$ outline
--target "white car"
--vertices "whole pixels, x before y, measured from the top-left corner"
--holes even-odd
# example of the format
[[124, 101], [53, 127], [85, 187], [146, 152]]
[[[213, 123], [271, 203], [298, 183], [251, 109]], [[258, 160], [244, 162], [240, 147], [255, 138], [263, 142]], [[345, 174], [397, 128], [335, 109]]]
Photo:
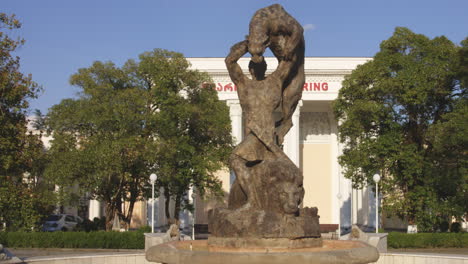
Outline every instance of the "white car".
[[80, 217], [66, 214], [60, 214], [56, 215], [50, 215], [46, 220], [43, 226], [42, 230], [47, 232], [60, 231], [71, 231], [75, 228], [77, 224], [81, 223], [83, 221]]

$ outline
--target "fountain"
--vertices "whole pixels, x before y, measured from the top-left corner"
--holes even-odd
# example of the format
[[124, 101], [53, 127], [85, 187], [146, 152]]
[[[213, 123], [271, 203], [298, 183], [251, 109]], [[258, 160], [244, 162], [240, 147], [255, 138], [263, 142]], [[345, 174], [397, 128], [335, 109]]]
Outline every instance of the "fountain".
[[[279, 5], [275, 4], [258, 10], [254, 15], [249, 26], [249, 34], [246, 39], [232, 46], [229, 54], [225, 60], [230, 77], [236, 85], [245, 120], [245, 138], [233, 151], [229, 160], [230, 168], [237, 174], [229, 195], [227, 208], [215, 208], [209, 212], [209, 227], [210, 235], [207, 241], [175, 241], [151, 247], [146, 254], [147, 261], [173, 264], [186, 263], [287, 263], [368, 263], [377, 261], [379, 255], [377, 249], [359, 241], [322, 240], [320, 232], [318, 208], [300, 208], [304, 195], [303, 176], [300, 170], [286, 155], [281, 148], [286, 134], [292, 126], [292, 116], [301, 97], [304, 83], [304, 48], [303, 27]], [[269, 75], [265, 75], [267, 65], [263, 56], [266, 48], [270, 49], [278, 60], [278, 68]], [[252, 55], [249, 68], [252, 78], [245, 76], [237, 61], [248, 52]], [[275, 110], [281, 112], [278, 119], [274, 114]]]

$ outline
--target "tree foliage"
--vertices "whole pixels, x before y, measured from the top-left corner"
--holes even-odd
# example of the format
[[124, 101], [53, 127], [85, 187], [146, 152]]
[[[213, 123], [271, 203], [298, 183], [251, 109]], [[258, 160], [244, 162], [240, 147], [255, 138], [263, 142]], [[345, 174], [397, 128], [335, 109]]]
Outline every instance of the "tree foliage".
[[[71, 76], [70, 82], [82, 90], [78, 99], [67, 99], [52, 108], [47, 117], [47, 123], [54, 136], [51, 151], [51, 164], [47, 169], [47, 175], [63, 187], [63, 193], [70, 193], [67, 186], [79, 185], [79, 189], [106, 203], [106, 214], [109, 228], [116, 213], [128, 223], [130, 223], [134, 203], [147, 195], [149, 173], [158, 173], [157, 187], [164, 187], [166, 197], [176, 199], [176, 210], [181, 208], [185, 193], [192, 184], [202, 190], [219, 190], [219, 183], [212, 174], [224, 164], [231, 144], [229, 116], [225, 105], [218, 101], [216, 92], [212, 89], [202, 87], [203, 82], [209, 80], [207, 75], [190, 69], [187, 60], [179, 53], [156, 49], [142, 54], [137, 61], [129, 60], [120, 68], [110, 62], [96, 62], [89, 68], [79, 69], [77, 73]], [[128, 202], [128, 208], [125, 212], [121, 206], [123, 201]], [[172, 216], [178, 219], [178, 211]], [[73, 197], [64, 195], [68, 200]]]
[[21, 28], [21, 24], [14, 15], [0, 14], [0, 222], [5, 222], [8, 230], [29, 229], [37, 225], [41, 217], [50, 210], [49, 204], [53, 201], [49, 195], [47, 182], [37, 180], [42, 172], [45, 162], [45, 155], [43, 146], [39, 135], [28, 132], [28, 121], [26, 117], [30, 99], [35, 98], [41, 89], [32, 79], [30, 75], [26, 76], [19, 71], [20, 59], [13, 55], [14, 51], [24, 43], [23, 39], [13, 39], [8, 34], [13, 30]]
[[[151, 160], [153, 140], [146, 131], [145, 122], [147, 92], [139, 87], [136, 79], [132, 77], [133, 71], [129, 64], [119, 68], [112, 63], [95, 62], [91, 67], [78, 70], [70, 79], [70, 83], [80, 88], [82, 92], [78, 99], [66, 99], [51, 108], [46, 119], [46, 123], [54, 137], [50, 151], [51, 163], [46, 170], [46, 175], [60, 186], [60, 192], [63, 204], [72, 204], [77, 201], [77, 197], [88, 194], [90, 198], [96, 198], [106, 203], [106, 211], [107, 229], [111, 228], [112, 221], [116, 213], [129, 225], [135, 202], [142, 198], [145, 188]], [[122, 202], [128, 202], [128, 210], [122, 210]]]
[[[227, 165], [227, 159], [232, 149], [232, 142], [229, 110], [225, 103], [218, 100], [216, 91], [213, 86], [207, 83], [210, 79], [206, 73], [188, 70], [189, 64], [181, 54], [160, 50], [150, 52], [140, 55], [140, 74], [146, 78], [146, 82], [151, 86], [152, 96], [151, 104], [154, 110], [152, 116], [154, 120], [150, 129], [157, 136], [158, 150], [156, 157], [156, 170], [159, 177], [158, 182], [164, 189], [164, 194], [166, 198], [166, 217], [178, 219], [181, 206], [188, 203], [186, 192], [190, 186], [194, 186], [200, 195], [204, 195], [207, 190], [216, 195], [221, 195], [220, 180], [213, 174]], [[176, 200], [173, 215], [169, 215], [169, 198]]]
[[[466, 59], [466, 53], [460, 52], [460, 48], [443, 36], [430, 39], [423, 35], [416, 34], [405, 28], [396, 28], [393, 36], [381, 43], [379, 52], [375, 55], [373, 60], [359, 66], [344, 81], [338, 97], [334, 104], [334, 110], [339, 122], [340, 141], [346, 144], [339, 162], [345, 168], [344, 175], [352, 180], [355, 187], [361, 187], [372, 182], [372, 175], [379, 171], [382, 177], [383, 207], [390, 213], [396, 214], [418, 224], [418, 229], [429, 230], [443, 217], [453, 216], [460, 217], [466, 213], [466, 176], [466, 143], [466, 104], [466, 84], [462, 81], [467, 75], [461, 71], [461, 61]], [[458, 152], [453, 152], [446, 143], [451, 141]]]

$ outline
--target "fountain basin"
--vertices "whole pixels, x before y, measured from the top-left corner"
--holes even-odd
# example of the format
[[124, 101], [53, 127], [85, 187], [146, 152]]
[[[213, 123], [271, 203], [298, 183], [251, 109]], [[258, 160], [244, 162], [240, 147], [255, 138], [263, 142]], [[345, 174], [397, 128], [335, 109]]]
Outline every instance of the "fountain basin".
[[151, 262], [155, 262], [171, 264], [221, 264], [225, 263], [234, 264], [244, 264], [248, 263], [257, 264], [269, 264], [300, 263], [321, 264], [326, 263], [335, 264], [368, 263], [375, 262], [379, 259], [379, 254], [376, 248], [359, 241], [324, 240], [322, 247], [297, 248], [293, 249], [289, 248], [244, 248], [222, 247], [218, 246], [214, 247], [209, 246], [206, 240], [198, 241], [175, 241], [151, 247], [146, 253], [146, 259]]

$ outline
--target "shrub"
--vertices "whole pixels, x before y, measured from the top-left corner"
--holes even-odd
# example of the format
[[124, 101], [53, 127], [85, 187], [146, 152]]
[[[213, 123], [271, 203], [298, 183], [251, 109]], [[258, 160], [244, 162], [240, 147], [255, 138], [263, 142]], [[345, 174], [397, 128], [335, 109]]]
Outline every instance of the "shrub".
[[143, 226], [139, 228], [138, 231], [143, 233], [147, 233], [151, 232], [151, 227], [149, 226]]
[[461, 231], [461, 227], [460, 223], [456, 222], [454, 224], [453, 222], [451, 226], [450, 227], [450, 231], [454, 233], [459, 233]]
[[0, 244], [3, 244], [8, 247], [31, 248], [95, 248], [118, 249], [144, 249], [144, 236], [142, 232], [112, 232], [98, 231], [96, 232], [0, 232]]
[[441, 232], [447, 232], [449, 229], [449, 225], [448, 221], [445, 221], [441, 222], [439, 227]]
[[87, 219], [84, 220], [75, 227], [75, 231], [86, 231], [84, 232], [96, 231], [98, 230], [96, 224], [93, 222]]
[[104, 216], [100, 218], [95, 217], [93, 220], [93, 222], [95, 225], [98, 231], [99, 230], [106, 230], [106, 217]]
[[422, 233], [412, 234], [393, 232], [388, 234], [388, 247], [393, 248], [447, 248], [449, 247], [468, 248], [468, 233]]

